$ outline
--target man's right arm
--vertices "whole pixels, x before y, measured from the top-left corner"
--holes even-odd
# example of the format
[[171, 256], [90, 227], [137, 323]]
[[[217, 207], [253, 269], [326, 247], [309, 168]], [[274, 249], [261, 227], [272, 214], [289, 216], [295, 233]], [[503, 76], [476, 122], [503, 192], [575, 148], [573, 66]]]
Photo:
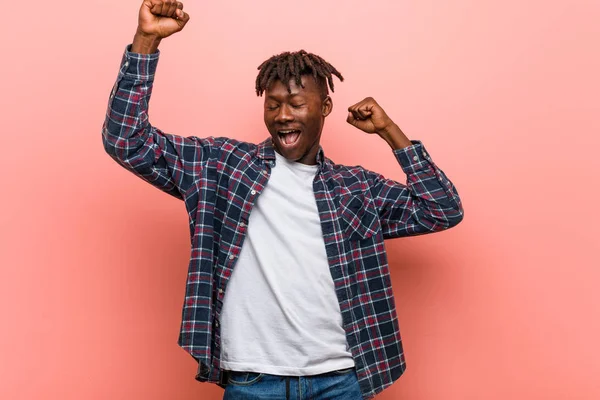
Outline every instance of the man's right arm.
[[190, 16], [182, 11], [183, 3], [167, 0], [144, 0], [140, 9], [139, 22], [133, 43], [127, 46], [123, 56], [117, 80], [111, 93], [107, 112], [102, 131], [103, 143], [108, 154], [124, 167], [160, 189], [180, 199], [196, 179], [199, 172], [214, 145], [214, 138], [201, 139], [194, 137], [189, 138], [168, 134], [151, 125], [148, 118], [148, 107], [155, 73], [159, 57], [158, 45], [163, 38], [182, 30]]

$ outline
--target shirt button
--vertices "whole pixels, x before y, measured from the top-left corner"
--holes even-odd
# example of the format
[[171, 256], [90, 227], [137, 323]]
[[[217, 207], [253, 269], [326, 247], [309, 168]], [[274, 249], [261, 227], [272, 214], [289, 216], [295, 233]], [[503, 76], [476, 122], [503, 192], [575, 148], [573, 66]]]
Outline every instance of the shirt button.
[[221, 288], [219, 288], [218, 291], [219, 294], [222, 294], [223, 293], [223, 289]]
[[235, 257], [232, 253], [229, 257], [230, 260], [233, 260]]
[[418, 161], [418, 156], [414, 156], [413, 159], [414, 161]]
[[246, 226], [244, 222], [241, 222], [240, 225], [240, 227], [244, 228]]
[[251, 192], [252, 195], [255, 195], [256, 193], [255, 189], [254, 191], [253, 189]]
[[427, 157], [427, 154], [424, 152], [422, 153], [424, 157]]
[[129, 66], [129, 62], [127, 60], [124, 65], [126, 66], [124, 67], [128, 67]]
[[263, 175], [267, 175], [269, 173], [265, 170], [263, 170], [262, 173]]
[[219, 327], [219, 322], [217, 321], [215, 321], [215, 326], [218, 327]]

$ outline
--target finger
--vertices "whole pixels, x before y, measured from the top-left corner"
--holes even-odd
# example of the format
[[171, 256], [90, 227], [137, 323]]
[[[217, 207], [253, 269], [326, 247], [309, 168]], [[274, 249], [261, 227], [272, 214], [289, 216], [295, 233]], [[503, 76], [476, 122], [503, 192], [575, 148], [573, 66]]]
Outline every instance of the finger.
[[357, 110], [357, 112], [361, 119], [366, 119], [372, 115], [371, 111], [366, 107], [362, 106], [364, 107], [359, 107]]
[[359, 112], [358, 108], [354, 109], [352, 109], [351, 114], [353, 115], [354, 119], [358, 120], [362, 119], [362, 118]]
[[167, 12], [167, 16], [171, 17], [175, 17], [175, 12], [177, 9], [177, 5], [176, 1], [172, 0], [170, 0], [169, 3], [169, 7]]
[[161, 14], [162, 6], [162, 1], [160, 0], [150, 0], [150, 5], [151, 3], [150, 10], [151, 12], [156, 15], [160, 15]]
[[353, 118], [356, 119], [360, 118], [359, 117], [359, 115], [357, 111], [358, 109], [358, 105], [361, 103], [358, 103], [354, 105], [349, 107], [348, 109], [349, 113], [351, 113]]
[[151, 9], [152, 9], [157, 6], [159, 6], [162, 4], [162, 0], [145, 0], [144, 3], [147, 6]]
[[361, 130], [363, 130], [362, 126], [364, 123], [364, 122], [357, 119], [354, 116], [351, 112], [349, 112], [346, 121], [351, 125]]
[[348, 111], [350, 111], [350, 113], [353, 109], [357, 109], [362, 103], [362, 101], [357, 103], [356, 103], [348, 107]]
[[170, 5], [167, 1], [163, 1], [162, 3], [161, 12], [160, 11], [161, 16], [167, 16], [168, 10], [170, 6]]
[[152, 0], [153, 6], [152, 10], [153, 14], [160, 16], [164, 15], [163, 14], [163, 9], [164, 5], [165, 5], [163, 0]]
[[175, 18], [175, 12], [177, 9], [177, 4], [176, 0], [166, 0], [167, 4], [168, 4], [167, 15], [167, 16]]
[[183, 10], [184, 6], [182, 2], [177, 1], [176, 3], [177, 7], [177, 11], [176, 9], [175, 15], [179, 20], [183, 20], [185, 13]]
[[368, 116], [365, 114], [366, 106], [366, 99], [357, 103], [352, 106], [350, 106], [348, 110], [353, 114], [356, 119], [364, 119]]
[[346, 120], [349, 124], [354, 125], [355, 125], [357, 121], [354, 117], [354, 115], [349, 110], [348, 115]]
[[189, 21], [190, 17], [189, 14], [184, 11], [179, 9], [177, 12], [178, 13], [177, 18], [177, 20], [183, 22], [180, 24], [182, 27]]

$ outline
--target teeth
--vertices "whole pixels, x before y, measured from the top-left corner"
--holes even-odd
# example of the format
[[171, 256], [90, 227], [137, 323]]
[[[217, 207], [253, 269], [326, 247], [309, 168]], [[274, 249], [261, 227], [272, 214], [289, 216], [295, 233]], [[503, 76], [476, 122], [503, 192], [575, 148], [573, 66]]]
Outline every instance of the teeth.
[[284, 131], [279, 131], [280, 134], [288, 134], [293, 132], [297, 132], [297, 130], [286, 130]]

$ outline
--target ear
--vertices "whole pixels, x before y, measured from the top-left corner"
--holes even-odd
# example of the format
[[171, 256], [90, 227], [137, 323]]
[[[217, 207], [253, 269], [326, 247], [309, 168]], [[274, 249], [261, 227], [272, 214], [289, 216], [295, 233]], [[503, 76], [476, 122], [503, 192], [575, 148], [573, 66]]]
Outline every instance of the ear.
[[322, 103], [322, 116], [325, 117], [326, 117], [332, 112], [333, 108], [333, 102], [330, 96], [326, 96]]

